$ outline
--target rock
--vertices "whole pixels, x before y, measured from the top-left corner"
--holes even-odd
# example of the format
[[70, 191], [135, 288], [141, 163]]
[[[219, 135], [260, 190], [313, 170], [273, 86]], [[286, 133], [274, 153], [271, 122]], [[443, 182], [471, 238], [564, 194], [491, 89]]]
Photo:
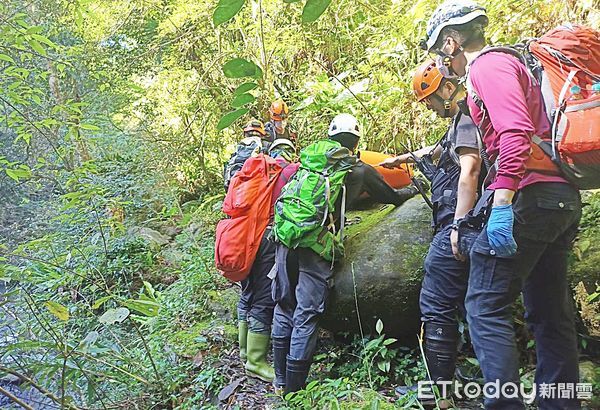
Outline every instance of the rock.
[[134, 227], [129, 228], [128, 232], [130, 235], [137, 236], [149, 242], [150, 242], [151, 246], [155, 246], [160, 247], [165, 245], [169, 243], [170, 239], [169, 237], [164, 235], [157, 231], [147, 227], [134, 226]]
[[164, 235], [170, 238], [173, 238], [182, 232], [182, 228], [173, 225], [170, 225], [162, 227], [161, 232]]
[[348, 213], [350, 221], [360, 216], [361, 222], [347, 228], [346, 257], [336, 264], [333, 288], [331, 290], [327, 310], [321, 322], [322, 326], [330, 331], [360, 333], [359, 316], [364, 334], [375, 333], [375, 324], [379, 318], [384, 322], [384, 333], [389, 337], [397, 337], [403, 344], [414, 345], [420, 324], [418, 299], [423, 270], [423, 261], [431, 241], [430, 210], [421, 197], [415, 197], [396, 209], [392, 206], [379, 207], [373, 210]]
[[[376, 334], [375, 325], [379, 318], [383, 321], [385, 334], [389, 337], [395, 337], [405, 344], [414, 345], [419, 328], [419, 312], [418, 299], [423, 270], [423, 262], [431, 240], [430, 216], [431, 211], [420, 197], [416, 197], [397, 208], [388, 206], [348, 213], [348, 221], [362, 220], [346, 229], [346, 256], [343, 260], [336, 262], [334, 282], [327, 308], [321, 323], [324, 328], [337, 333], [345, 332], [360, 334], [358, 315], [361, 319], [362, 329], [365, 334]], [[583, 224], [570, 259], [568, 276], [578, 304], [579, 317], [583, 319], [584, 334], [598, 336], [598, 314], [600, 304], [586, 302], [589, 295], [597, 290], [596, 285], [600, 280], [600, 230], [595, 223]], [[596, 208], [584, 209], [584, 215], [600, 207], [596, 204]], [[355, 312], [358, 303], [359, 315]]]

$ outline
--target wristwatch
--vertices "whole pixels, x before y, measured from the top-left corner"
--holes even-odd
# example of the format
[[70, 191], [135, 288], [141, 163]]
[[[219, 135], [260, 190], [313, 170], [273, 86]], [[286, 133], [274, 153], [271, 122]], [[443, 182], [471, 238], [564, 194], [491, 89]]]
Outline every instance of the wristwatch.
[[458, 231], [459, 229], [459, 225], [462, 219], [454, 219], [452, 224], [451, 226], [451, 230]]

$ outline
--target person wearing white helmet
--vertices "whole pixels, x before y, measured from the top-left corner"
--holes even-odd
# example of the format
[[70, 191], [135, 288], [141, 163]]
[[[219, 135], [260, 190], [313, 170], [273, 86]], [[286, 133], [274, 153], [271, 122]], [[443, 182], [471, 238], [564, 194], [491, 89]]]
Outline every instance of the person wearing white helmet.
[[[538, 142], [550, 138], [551, 128], [546, 114], [540, 87], [520, 58], [513, 53], [486, 47], [485, 31], [488, 21], [485, 9], [473, 1], [450, 0], [443, 3], [435, 10], [427, 26], [427, 37], [421, 46], [437, 55], [438, 67], [445, 77], [465, 77], [468, 94], [468, 108], [475, 124], [480, 128], [484, 147], [495, 172], [488, 175], [490, 182], [488, 189], [493, 194], [484, 228], [472, 247], [469, 283], [465, 303], [472, 342], [481, 366], [485, 382], [519, 383], [519, 353], [516, 347], [512, 305], [522, 292], [527, 322], [533, 333], [536, 343], [537, 364], [535, 380], [537, 384], [555, 385], [577, 383], [579, 379], [577, 341], [574, 323], [574, 313], [566, 274], [568, 251], [576, 234], [581, 214], [581, 200], [578, 190], [564, 179], [549, 158], [541, 152]], [[485, 399], [486, 409], [525, 409], [518, 392], [509, 391], [504, 397]], [[575, 397], [537, 397], [540, 409], [579, 409], [581, 405]]]
[[269, 157], [276, 158], [281, 157], [289, 162], [293, 160], [296, 150], [294, 143], [290, 140], [285, 138], [278, 138], [273, 141], [270, 145], [268, 149]]
[[[350, 208], [356, 200], [364, 193], [368, 193], [370, 198], [376, 202], [393, 204], [398, 206], [417, 193], [416, 189], [412, 186], [403, 189], [395, 190], [387, 184], [381, 175], [372, 166], [359, 160], [351, 169], [345, 181], [346, 191], [347, 191], [346, 202]], [[361, 128], [357, 119], [353, 115], [346, 113], [336, 115], [330, 124], [328, 131], [329, 139], [339, 142], [343, 147], [347, 148], [360, 159], [359, 152], [357, 151], [359, 142], [361, 137]]]
[[[272, 332], [274, 366], [275, 370], [275, 387], [287, 393], [299, 390], [304, 387], [316, 346], [319, 315], [323, 313], [328, 294], [328, 283], [332, 275], [332, 265], [338, 258], [330, 258], [329, 247], [321, 245], [336, 236], [331, 232], [339, 232], [344, 214], [344, 202], [350, 206], [366, 191], [375, 202], [400, 205], [418, 192], [411, 188], [396, 191], [385, 182], [383, 178], [373, 167], [357, 160], [355, 154], [361, 135], [361, 128], [356, 118], [349, 114], [339, 114], [331, 122], [328, 133], [330, 141], [317, 141], [302, 150], [300, 169], [284, 188], [275, 205], [274, 235], [279, 241], [276, 252], [276, 266], [272, 293], [276, 302]], [[302, 230], [304, 225], [313, 227], [316, 223], [318, 240], [310, 245], [300, 245], [302, 238], [297, 238], [297, 246], [286, 246], [281, 231], [287, 226], [294, 225], [293, 231]], [[336, 198], [333, 209], [323, 213], [332, 217], [325, 220], [320, 213], [324, 185], [328, 185], [326, 198]], [[293, 212], [295, 204], [309, 203], [313, 206], [298, 206], [304, 220], [297, 226], [297, 218], [284, 219]], [[321, 166], [326, 162], [327, 172], [315, 168]], [[314, 215], [307, 215], [306, 209], [314, 209]], [[339, 186], [339, 174], [342, 178], [342, 185], [345, 189]], [[307, 235], [312, 235], [316, 231], [312, 229]]]

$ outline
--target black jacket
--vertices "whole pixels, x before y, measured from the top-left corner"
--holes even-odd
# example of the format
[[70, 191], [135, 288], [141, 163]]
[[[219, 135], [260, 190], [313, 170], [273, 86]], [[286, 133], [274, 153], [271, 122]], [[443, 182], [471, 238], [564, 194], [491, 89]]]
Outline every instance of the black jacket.
[[[372, 166], [359, 160], [351, 169], [346, 177], [345, 183], [346, 191], [346, 209], [350, 208], [356, 203], [363, 193], [367, 193], [374, 202], [385, 204], [392, 204], [396, 206], [400, 206], [409, 199], [417, 194], [416, 189], [412, 186], [398, 190], [393, 189], [390, 185], [387, 184], [381, 174], [376, 171]], [[336, 228], [338, 228], [341, 209], [342, 194], [337, 199], [334, 217], [336, 221]]]

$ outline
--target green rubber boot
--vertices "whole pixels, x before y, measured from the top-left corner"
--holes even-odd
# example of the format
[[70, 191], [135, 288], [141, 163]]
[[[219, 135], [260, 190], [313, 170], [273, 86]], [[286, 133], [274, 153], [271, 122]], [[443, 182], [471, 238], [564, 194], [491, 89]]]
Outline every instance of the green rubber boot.
[[247, 346], [248, 326], [248, 322], [244, 320], [240, 320], [238, 323], [238, 339], [240, 355], [240, 359], [245, 362], [247, 358]]
[[273, 367], [268, 364], [267, 360], [267, 356], [269, 349], [270, 335], [264, 334], [254, 333], [250, 331], [247, 338], [247, 361], [245, 366], [246, 374], [249, 376], [257, 378], [267, 382], [272, 382], [275, 376]]

